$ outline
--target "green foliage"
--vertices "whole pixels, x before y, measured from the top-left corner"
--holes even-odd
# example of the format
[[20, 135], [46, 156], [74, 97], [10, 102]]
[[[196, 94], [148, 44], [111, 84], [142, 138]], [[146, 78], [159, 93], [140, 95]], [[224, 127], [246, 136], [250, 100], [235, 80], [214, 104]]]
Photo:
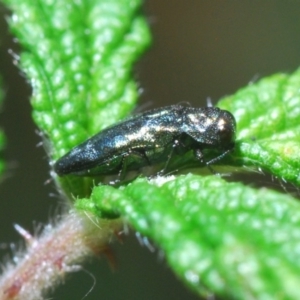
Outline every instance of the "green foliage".
[[[21, 66], [31, 82], [33, 89], [31, 101], [33, 108], [33, 117], [37, 125], [51, 142], [49, 151], [53, 159], [57, 159], [73, 147], [100, 130], [129, 114], [135, 105], [138, 97], [137, 86], [133, 79], [131, 70], [134, 63], [150, 42], [150, 35], [145, 19], [139, 13], [142, 0], [113, 0], [61, 1], [43, 1], [39, 2], [28, 0], [4, 0], [13, 12], [10, 22], [10, 27], [24, 48], [20, 58]], [[81, 180], [75, 177], [60, 179], [61, 184], [66, 192], [75, 195], [89, 195], [92, 184], [90, 179]]]
[[235, 94], [225, 98], [219, 102], [219, 106], [232, 112], [237, 120], [237, 126], [238, 130], [236, 151], [233, 155], [233, 164], [259, 168], [266, 170], [285, 181], [289, 181], [300, 186], [299, 167], [300, 169], [300, 126], [299, 122], [300, 112], [300, 68], [292, 74], [277, 74], [261, 80], [246, 87], [240, 90]]
[[299, 272], [300, 204], [289, 196], [265, 189], [256, 190], [239, 183], [229, 183], [216, 176], [201, 177], [190, 175], [167, 179], [159, 178], [151, 181], [140, 179], [119, 190], [106, 186], [95, 187], [91, 198], [78, 200], [77, 207], [103, 217], [108, 213], [120, 214], [138, 231], [154, 240], [164, 252], [169, 263], [178, 275], [192, 288], [203, 295], [208, 296], [211, 291], [217, 294], [233, 299], [281, 299], [282, 295], [287, 299], [299, 299]]
[[[110, 218], [121, 215], [138, 231], [154, 240], [157, 245], [163, 250], [169, 263], [177, 274], [192, 288], [202, 295], [208, 296], [212, 292], [224, 297], [239, 299], [281, 299], [283, 294], [286, 299], [298, 299], [300, 295], [298, 287], [300, 266], [298, 260], [300, 229], [300, 205], [294, 198], [264, 188], [260, 189], [251, 188], [239, 183], [229, 183], [215, 176], [200, 177], [191, 175], [166, 178], [158, 178], [154, 180], [140, 179], [118, 190], [107, 186], [99, 186], [94, 188], [91, 198], [78, 200], [76, 204], [78, 208], [99, 216]], [[297, 70], [293, 75], [282, 74], [275, 75], [243, 88], [234, 95], [220, 101], [219, 106], [232, 112], [237, 119], [237, 143], [235, 151], [226, 162], [236, 166], [257, 167], [264, 169], [281, 178], [299, 184], [298, 174], [299, 166], [299, 130], [298, 121], [300, 116], [299, 103], [300, 70]]]
[[[229, 183], [215, 176], [202, 177], [193, 175], [154, 179], [139, 179], [127, 186], [116, 188], [105, 186], [95, 187], [89, 199], [92, 180], [70, 176], [58, 180], [66, 194], [83, 197], [74, 204], [79, 209], [88, 211], [102, 218], [124, 217], [134, 228], [152, 239], [164, 252], [171, 267], [191, 288], [203, 295], [208, 295], [212, 292], [225, 297], [241, 299], [280, 299], [298, 299], [300, 266], [298, 261], [300, 213], [299, 204], [294, 198], [264, 189], [253, 189], [238, 183]], [[141, 0], [111, 0], [61, 1], [50, 0], [38, 3], [30, 0], [4, 0], [13, 12], [10, 22], [11, 28], [23, 46], [20, 62], [33, 87], [32, 105], [34, 121], [49, 140], [49, 151], [52, 159], [56, 159], [86, 138], [129, 114], [137, 101], [137, 88], [131, 74], [132, 65], [150, 42], [150, 37], [145, 20], [139, 13]], [[299, 158], [300, 74], [298, 69], [293, 75], [280, 74], [269, 77], [248, 86], [220, 102], [219, 106], [232, 112], [237, 120], [237, 143], [235, 151], [225, 162], [234, 166], [260, 168], [293, 183], [299, 184]]]

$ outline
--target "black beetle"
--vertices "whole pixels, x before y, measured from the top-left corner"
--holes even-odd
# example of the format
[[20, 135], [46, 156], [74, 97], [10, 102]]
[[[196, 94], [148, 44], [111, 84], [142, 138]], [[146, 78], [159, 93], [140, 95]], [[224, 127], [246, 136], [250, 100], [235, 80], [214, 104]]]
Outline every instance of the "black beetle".
[[[58, 160], [54, 165], [55, 172], [61, 176], [69, 174], [84, 176], [118, 174], [122, 178], [128, 170], [138, 170], [146, 166], [164, 162], [164, 171], [172, 155], [182, 155], [188, 151], [193, 150], [196, 158], [208, 166], [219, 160], [234, 148], [235, 141], [236, 121], [230, 112], [214, 107], [196, 108], [176, 105], [150, 110], [131, 117], [105, 129], [74, 148]], [[209, 151], [215, 153], [214, 157], [208, 161], [204, 160], [204, 151]]]

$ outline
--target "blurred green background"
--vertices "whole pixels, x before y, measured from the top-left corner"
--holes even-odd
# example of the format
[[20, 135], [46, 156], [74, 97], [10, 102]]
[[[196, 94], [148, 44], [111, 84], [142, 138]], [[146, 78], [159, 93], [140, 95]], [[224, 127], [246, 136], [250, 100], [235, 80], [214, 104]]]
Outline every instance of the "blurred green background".
[[[215, 104], [220, 97], [233, 93], [239, 88], [262, 77], [278, 72], [291, 72], [299, 66], [300, 58], [300, 1], [212, 1], [181, 0], [165, 1], [154, 0], [145, 2], [145, 11], [154, 36], [154, 45], [135, 68], [135, 75], [142, 89], [141, 108], [148, 108], [188, 101], [195, 106], [204, 106], [209, 96]], [[0, 258], [3, 263], [11, 254], [11, 249], [20, 248], [20, 237], [13, 228], [13, 224], [17, 223], [32, 232], [37, 232], [40, 224], [44, 224], [55, 215], [60, 200], [52, 183], [44, 184], [50, 178], [47, 157], [42, 147], [37, 147], [41, 140], [31, 119], [29, 98], [31, 89], [24, 76], [13, 64], [14, 57], [8, 52], [19, 52], [19, 47], [9, 33], [5, 19], [8, 15], [8, 11], [0, 5], [0, 73], [3, 77], [6, 96], [0, 119], [0, 124], [7, 136], [7, 147], [5, 153], [8, 169], [0, 186]], [[115, 243], [113, 247], [117, 262], [117, 269], [112, 272], [105, 258], [91, 260], [84, 267], [96, 277], [96, 285], [86, 299], [105, 299], [109, 300], [128, 299], [174, 299], [198, 299], [179, 282], [168, 268], [163, 258], [163, 254], [157, 250], [153, 253], [145, 246], [140, 246], [135, 234], [131, 232], [122, 245]], [[82, 299], [93, 285], [93, 279], [84, 271], [72, 276], [67, 282], [51, 295], [52, 299]]]

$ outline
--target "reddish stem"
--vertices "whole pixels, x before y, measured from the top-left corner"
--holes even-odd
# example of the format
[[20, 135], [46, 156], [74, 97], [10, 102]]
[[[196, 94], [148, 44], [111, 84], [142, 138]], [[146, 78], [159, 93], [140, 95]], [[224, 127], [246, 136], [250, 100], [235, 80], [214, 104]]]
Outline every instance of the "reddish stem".
[[106, 252], [108, 248], [107, 245], [116, 233], [122, 229], [122, 223], [119, 219], [114, 221], [100, 220], [98, 225], [85, 215], [72, 211], [63, 217], [57, 225], [48, 225], [40, 237], [35, 238], [19, 227], [18, 230], [25, 238], [28, 244], [26, 251], [20, 255], [16, 256], [14, 260], [18, 262], [16, 265], [11, 264], [2, 275], [0, 279], [0, 300], [12, 300], [20, 299], [25, 300], [42, 299], [46, 292], [62, 282], [69, 273], [80, 270], [80, 264], [88, 257], [95, 254]]

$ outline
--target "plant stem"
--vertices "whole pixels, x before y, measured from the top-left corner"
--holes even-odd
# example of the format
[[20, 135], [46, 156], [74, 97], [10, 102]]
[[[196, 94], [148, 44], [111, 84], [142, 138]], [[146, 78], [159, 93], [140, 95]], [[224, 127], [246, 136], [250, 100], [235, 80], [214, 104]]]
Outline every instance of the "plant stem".
[[65, 280], [66, 276], [73, 272], [81, 270], [81, 263], [88, 257], [105, 253], [109, 249], [108, 244], [113, 238], [117, 234], [122, 230], [123, 222], [119, 219], [111, 221], [105, 220], [100, 220], [93, 222], [88, 215], [79, 213], [72, 210], [67, 214], [63, 215], [60, 220], [56, 225], [49, 225], [45, 227], [41, 236], [37, 237], [32, 236], [18, 225], [15, 227], [24, 238], [27, 244], [26, 251], [15, 255], [13, 260], [17, 264], [11, 264], [7, 266], [5, 271], [0, 279], [0, 300], [22, 299], [33, 300], [42, 299], [46, 292]]

